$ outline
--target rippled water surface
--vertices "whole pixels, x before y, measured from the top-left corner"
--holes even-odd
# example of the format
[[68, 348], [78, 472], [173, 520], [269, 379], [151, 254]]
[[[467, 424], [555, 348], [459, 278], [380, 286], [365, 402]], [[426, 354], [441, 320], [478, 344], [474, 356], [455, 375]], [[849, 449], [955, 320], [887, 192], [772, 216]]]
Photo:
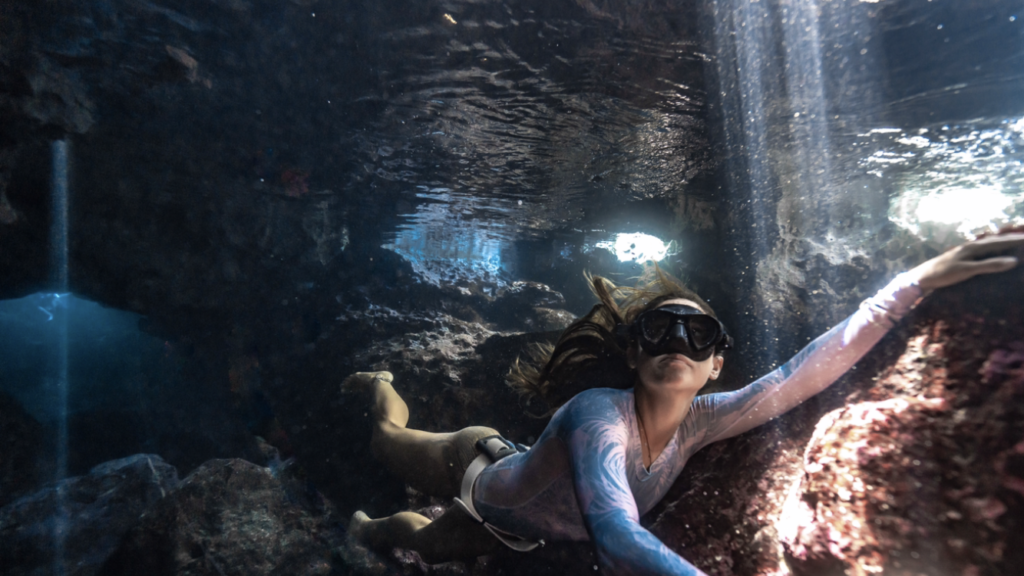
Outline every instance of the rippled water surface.
[[894, 192], [889, 218], [924, 239], [943, 245], [954, 244], [983, 232], [991, 232], [1007, 224], [1018, 225], [1024, 223], [1024, 118], [1000, 119], [982, 119], [922, 128], [910, 132], [897, 129], [878, 129], [862, 136], [878, 150], [861, 161], [869, 173], [888, 180]]
[[403, 192], [398, 209], [405, 219], [387, 246], [409, 258], [428, 279], [500, 273], [515, 239], [586, 221], [587, 213], [607, 213], [636, 200], [662, 198], [692, 186], [712, 164], [704, 124], [703, 68], [707, 57], [699, 51], [695, 29], [696, 9], [688, 3], [647, 2], [612, 13], [583, 0], [575, 4], [446, 2], [417, 6], [414, 22], [403, 22], [404, 10], [391, 9], [369, 39], [380, 82], [377, 91], [356, 98], [375, 119], [352, 139], [361, 169], [373, 187]]

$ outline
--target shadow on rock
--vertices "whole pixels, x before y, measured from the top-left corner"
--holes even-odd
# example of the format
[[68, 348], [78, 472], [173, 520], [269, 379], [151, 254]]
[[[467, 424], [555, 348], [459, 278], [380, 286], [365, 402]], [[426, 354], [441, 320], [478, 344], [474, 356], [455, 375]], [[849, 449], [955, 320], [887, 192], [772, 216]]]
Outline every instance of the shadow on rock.
[[0, 510], [0, 565], [5, 575], [13, 576], [57, 573], [78, 576], [92, 576], [117, 546], [120, 539], [136, 522], [145, 509], [162, 498], [178, 484], [177, 471], [158, 456], [141, 454], [97, 465], [86, 475], [67, 479], [11, 503]]
[[718, 576], [781, 573], [814, 575], [879, 573], [976, 576], [1019, 573], [1024, 565], [1024, 378], [1024, 307], [1018, 297], [1024, 270], [997, 277], [978, 279], [933, 294], [833, 388], [772, 424], [705, 450], [694, 458], [675, 487], [648, 519], [655, 534], [702, 570]]
[[171, 575], [276, 574], [313, 575], [331, 573], [330, 550], [337, 534], [331, 523], [330, 509], [318, 494], [297, 483], [282, 482], [270, 468], [264, 468], [243, 460], [210, 460], [183, 480], [179, 488], [154, 505], [126, 535], [120, 546], [99, 573], [106, 575]]

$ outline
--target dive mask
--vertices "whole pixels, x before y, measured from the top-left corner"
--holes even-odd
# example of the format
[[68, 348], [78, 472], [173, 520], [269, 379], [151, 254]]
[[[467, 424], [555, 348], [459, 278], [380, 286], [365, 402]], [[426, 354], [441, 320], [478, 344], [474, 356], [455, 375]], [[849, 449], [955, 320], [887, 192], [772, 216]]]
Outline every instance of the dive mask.
[[732, 348], [733, 340], [726, 332], [724, 325], [718, 320], [696, 308], [684, 305], [667, 305], [643, 312], [628, 328], [629, 335], [637, 339], [645, 352], [652, 357], [672, 353], [678, 353], [697, 361], [705, 360], [720, 350]]

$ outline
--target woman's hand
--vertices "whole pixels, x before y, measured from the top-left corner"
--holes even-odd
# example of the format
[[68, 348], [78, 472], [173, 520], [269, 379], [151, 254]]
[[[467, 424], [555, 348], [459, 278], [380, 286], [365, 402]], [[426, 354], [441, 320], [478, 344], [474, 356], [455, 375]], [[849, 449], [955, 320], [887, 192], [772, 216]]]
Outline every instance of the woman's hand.
[[993, 257], [985, 257], [997, 253], [1024, 246], [1024, 233], [1013, 233], [986, 237], [957, 246], [911, 270], [910, 273], [915, 275], [922, 290], [931, 290], [948, 286], [961, 282], [977, 275], [1001, 272], [1014, 268], [1018, 263], [1018, 258], [1006, 255]]

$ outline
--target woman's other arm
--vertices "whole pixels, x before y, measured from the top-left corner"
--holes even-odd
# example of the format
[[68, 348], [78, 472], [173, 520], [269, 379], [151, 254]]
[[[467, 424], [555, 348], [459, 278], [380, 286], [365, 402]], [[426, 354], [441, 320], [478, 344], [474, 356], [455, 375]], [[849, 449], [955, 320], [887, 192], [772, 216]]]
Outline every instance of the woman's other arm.
[[905, 274], [899, 276], [875, 296], [865, 301], [857, 312], [809, 344], [783, 366], [738, 391], [703, 396], [696, 399], [692, 408], [695, 417], [704, 420], [702, 428], [707, 430], [703, 444], [735, 436], [762, 424], [794, 407], [832, 384], [870, 350], [905, 313], [922, 294], [914, 277]]
[[734, 436], [751, 429], [787, 411], [830, 385], [867, 353], [911, 307], [924, 291], [948, 286], [978, 275], [1010, 270], [1018, 263], [1012, 256], [986, 257], [993, 254], [1024, 245], [1024, 234], [1007, 234], [967, 243], [950, 250], [899, 276], [877, 294], [863, 303], [857, 312], [807, 346], [788, 362], [771, 373], [738, 391], [699, 397], [694, 404], [695, 416], [706, 420], [704, 428], [708, 430], [704, 444]]
[[666, 546], [660, 540], [639, 524], [639, 513], [626, 477], [626, 449], [629, 437], [628, 425], [615, 402], [607, 392], [596, 390], [581, 394], [568, 406], [560, 424], [560, 436], [568, 443], [577, 498], [588, 532], [595, 545], [603, 573], [608, 574], [680, 575], [695, 576], [704, 574]]

